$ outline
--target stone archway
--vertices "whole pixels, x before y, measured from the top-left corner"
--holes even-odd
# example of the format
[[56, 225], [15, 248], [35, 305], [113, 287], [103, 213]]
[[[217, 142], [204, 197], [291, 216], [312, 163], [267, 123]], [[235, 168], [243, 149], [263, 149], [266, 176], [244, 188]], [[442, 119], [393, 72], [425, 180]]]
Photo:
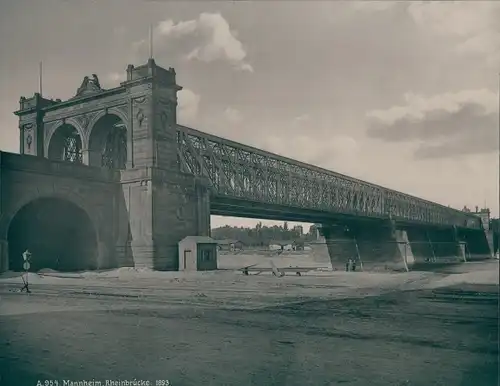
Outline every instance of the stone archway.
[[10, 223], [7, 237], [9, 249], [9, 269], [13, 271], [21, 271], [23, 262], [22, 255], [24, 250], [29, 249], [32, 254], [31, 271], [37, 271], [43, 268], [48, 268], [60, 271], [72, 271], [92, 269], [96, 269], [98, 265], [97, 237], [94, 226], [86, 212], [75, 204], [67, 200], [52, 197], [34, 199], [21, 208], [16, 214]]
[[98, 119], [92, 127], [90, 132], [88, 149], [89, 153], [89, 165], [92, 166], [104, 167], [112, 169], [125, 169], [127, 162], [127, 129], [123, 120], [115, 114], [110, 113], [104, 115]]
[[82, 139], [77, 129], [72, 125], [68, 124], [64, 124], [58, 127], [51, 137], [48, 147], [48, 158], [52, 160], [63, 161], [80, 164], [83, 162], [82, 141]]

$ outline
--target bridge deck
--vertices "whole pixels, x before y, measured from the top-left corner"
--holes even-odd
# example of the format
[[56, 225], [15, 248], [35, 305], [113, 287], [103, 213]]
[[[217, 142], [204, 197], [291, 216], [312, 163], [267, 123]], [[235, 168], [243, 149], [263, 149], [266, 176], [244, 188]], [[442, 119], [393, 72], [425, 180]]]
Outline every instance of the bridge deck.
[[215, 205], [215, 211], [219, 214], [237, 214], [237, 210], [232, 210], [222, 202], [233, 201], [232, 205], [247, 206], [251, 203], [312, 210], [322, 213], [373, 218], [390, 218], [394, 220], [443, 226], [456, 226], [462, 228], [481, 229], [480, 219], [473, 215], [426, 200], [298, 161], [186, 127], [178, 125], [177, 131], [179, 167], [182, 171], [207, 178], [210, 183], [213, 197], [219, 206]]

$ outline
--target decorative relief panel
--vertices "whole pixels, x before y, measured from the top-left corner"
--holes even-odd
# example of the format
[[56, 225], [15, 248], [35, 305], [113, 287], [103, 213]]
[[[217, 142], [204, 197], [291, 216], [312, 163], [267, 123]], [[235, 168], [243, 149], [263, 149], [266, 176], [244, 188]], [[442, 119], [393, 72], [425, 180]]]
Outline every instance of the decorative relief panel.
[[133, 107], [133, 116], [137, 122], [138, 126], [138, 128], [147, 127], [147, 123], [148, 121], [147, 116], [145, 112], [145, 104], [146, 106], [149, 98], [146, 96], [141, 96], [136, 98], [135, 97], [132, 101]]
[[169, 98], [163, 97], [159, 97], [158, 102], [158, 104], [162, 106], [166, 106], [170, 107], [171, 106], [175, 103], [175, 99], [172, 99], [170, 96]]
[[82, 129], [86, 130], [91, 119], [90, 117], [90, 113], [85, 113], [83, 114], [75, 117], [75, 119], [81, 127]]
[[[172, 126], [176, 125], [175, 124], [175, 104], [168, 99], [160, 97], [157, 103], [157, 112], [159, 120], [160, 132], [156, 134], [167, 133], [173, 134]], [[171, 139], [170, 134], [166, 139]]]
[[36, 146], [34, 142], [35, 140], [34, 127], [36, 126], [32, 123], [28, 123], [23, 126], [24, 136], [24, 153], [27, 154], [32, 154], [36, 148]]
[[163, 107], [160, 113], [159, 112], [160, 116], [161, 129], [164, 131], [168, 129], [169, 125], [170, 111]]
[[133, 104], [136, 105], [140, 105], [144, 104], [147, 100], [148, 99], [147, 96], [141, 96], [133, 99]]
[[142, 126], [143, 122], [145, 118], [145, 115], [142, 109], [139, 108], [136, 113], [135, 116], [136, 119], [138, 123], [140, 129]]

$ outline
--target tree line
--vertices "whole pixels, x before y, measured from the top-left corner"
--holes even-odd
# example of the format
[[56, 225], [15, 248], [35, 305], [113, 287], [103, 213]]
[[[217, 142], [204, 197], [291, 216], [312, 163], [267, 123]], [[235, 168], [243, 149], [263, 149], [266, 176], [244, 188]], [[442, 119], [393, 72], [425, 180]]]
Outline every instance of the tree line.
[[292, 241], [304, 243], [316, 240], [316, 225], [311, 225], [307, 233], [303, 233], [299, 227], [294, 227], [290, 229], [286, 221], [283, 225], [265, 226], [264, 227], [260, 221], [254, 228], [244, 227], [233, 227], [228, 225], [210, 230], [213, 239], [220, 240], [237, 240], [249, 246], [267, 246], [273, 241]]

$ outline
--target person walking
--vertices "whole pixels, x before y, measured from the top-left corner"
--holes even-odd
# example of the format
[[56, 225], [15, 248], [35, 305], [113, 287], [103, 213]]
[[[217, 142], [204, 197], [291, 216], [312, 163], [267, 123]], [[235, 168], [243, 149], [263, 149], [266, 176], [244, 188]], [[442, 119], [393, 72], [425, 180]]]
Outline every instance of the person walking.
[[25, 289], [27, 293], [31, 293], [30, 288], [29, 290], [28, 275], [28, 271], [30, 267], [31, 254], [29, 250], [27, 248], [22, 254], [24, 262], [23, 265], [25, 271], [22, 276], [23, 283], [24, 285], [21, 290], [22, 293]]

